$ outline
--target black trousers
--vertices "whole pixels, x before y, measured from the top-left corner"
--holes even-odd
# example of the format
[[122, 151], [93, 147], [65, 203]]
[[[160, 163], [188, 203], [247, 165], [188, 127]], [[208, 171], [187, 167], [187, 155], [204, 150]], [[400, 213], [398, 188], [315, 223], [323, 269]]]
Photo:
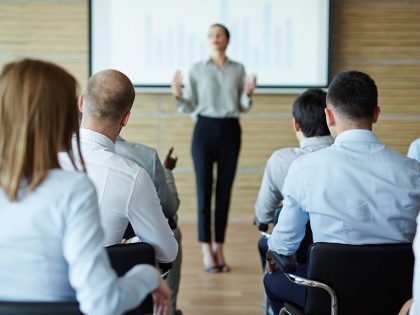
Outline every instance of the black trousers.
[[198, 233], [200, 242], [210, 243], [212, 241], [211, 228], [211, 202], [213, 183], [213, 165], [217, 162], [217, 174], [215, 192], [215, 214], [214, 223], [215, 241], [218, 243], [224, 243], [232, 186], [236, 170], [241, 141], [241, 130], [238, 119], [234, 118], [212, 118], [199, 116], [194, 129], [192, 143], [192, 155], [196, 176], [197, 201], [198, 205]]

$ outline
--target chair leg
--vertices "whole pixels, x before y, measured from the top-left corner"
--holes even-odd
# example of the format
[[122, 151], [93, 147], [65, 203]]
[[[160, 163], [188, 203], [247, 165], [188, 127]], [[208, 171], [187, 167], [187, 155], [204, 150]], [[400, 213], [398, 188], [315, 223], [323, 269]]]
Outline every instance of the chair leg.
[[264, 292], [263, 305], [263, 315], [270, 315], [273, 313], [271, 312], [270, 311], [270, 302], [266, 294]]
[[284, 306], [280, 311], [279, 315], [292, 315], [291, 312], [290, 314]]

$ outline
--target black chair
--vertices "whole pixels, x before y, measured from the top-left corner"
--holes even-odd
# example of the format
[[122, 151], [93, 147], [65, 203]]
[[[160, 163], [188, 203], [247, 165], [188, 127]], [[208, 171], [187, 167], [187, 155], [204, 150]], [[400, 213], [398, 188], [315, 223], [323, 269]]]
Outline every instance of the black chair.
[[[159, 263], [158, 265], [162, 275], [162, 278], [166, 279], [169, 274], [171, 268], [172, 270], [172, 263]], [[132, 226], [130, 222], [129, 222], [125, 231], [123, 238], [127, 240], [131, 238], [136, 236], [136, 235]], [[170, 219], [169, 218], [168, 223], [171, 228], [172, 229], [176, 229], [177, 225], [177, 221], [174, 219]]]
[[[135, 265], [140, 264], [149, 264], [154, 266], [155, 262], [155, 252], [153, 247], [146, 243], [134, 243], [132, 244], [119, 244], [110, 246], [106, 248], [113, 268], [119, 276], [123, 275]], [[84, 315], [80, 312], [78, 302], [12, 302], [0, 301], [0, 315]], [[141, 315], [153, 313], [153, 300], [150, 294], [138, 308], [128, 312], [124, 315]]]
[[[150, 244], [144, 243], [132, 243], [130, 244], [118, 244], [106, 247], [111, 264], [118, 276], [122, 276], [134, 266], [138, 264], [148, 264], [154, 266], [155, 264], [155, 253], [154, 249]], [[124, 315], [132, 315], [153, 314], [153, 300], [150, 294], [138, 308], [128, 312]]]
[[[304, 239], [302, 240], [298, 250], [295, 254], [296, 260], [300, 264], [306, 264], [307, 260], [307, 252], [309, 248], [313, 243], [312, 232], [309, 220], [306, 226], [306, 228]], [[271, 235], [271, 233], [267, 232], [269, 229], [269, 224], [265, 223], [259, 222], [255, 215], [253, 223], [257, 227], [261, 234], [261, 239], [268, 239]], [[269, 315], [271, 311], [270, 306], [269, 300], [267, 296], [264, 291], [263, 302], [263, 315]], [[273, 223], [274, 227], [277, 223], [282, 208], [281, 206], [275, 210], [274, 215], [274, 219]], [[263, 272], [265, 272], [265, 267], [263, 267]], [[260, 255], [263, 256], [262, 252]]]
[[279, 255], [269, 250], [266, 258], [274, 260], [277, 265], [286, 275], [291, 282], [308, 287], [304, 309], [287, 302], [279, 314], [300, 315], [324, 315], [328, 314], [337, 315], [393, 315], [397, 314], [404, 302], [412, 296], [412, 289], [414, 258], [412, 250], [412, 244], [347, 245], [330, 243], [314, 243], [308, 251], [307, 278], [303, 278], [293, 275], [296, 266], [290, 257]]
[[83, 315], [79, 309], [79, 306], [77, 302], [6, 302], [0, 301], [0, 315]]

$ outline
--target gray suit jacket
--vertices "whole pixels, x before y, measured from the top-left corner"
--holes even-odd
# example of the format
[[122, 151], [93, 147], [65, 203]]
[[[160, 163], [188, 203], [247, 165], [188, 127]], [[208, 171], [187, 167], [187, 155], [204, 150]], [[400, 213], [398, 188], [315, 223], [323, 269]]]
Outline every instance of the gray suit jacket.
[[174, 218], [177, 212], [180, 203], [172, 171], [164, 168], [155, 149], [142, 144], [139, 144], [126, 141], [119, 136], [115, 144], [115, 149], [116, 153], [129, 159], [135, 162], [146, 170], [153, 182], [157, 192], [165, 217], [169, 219]]

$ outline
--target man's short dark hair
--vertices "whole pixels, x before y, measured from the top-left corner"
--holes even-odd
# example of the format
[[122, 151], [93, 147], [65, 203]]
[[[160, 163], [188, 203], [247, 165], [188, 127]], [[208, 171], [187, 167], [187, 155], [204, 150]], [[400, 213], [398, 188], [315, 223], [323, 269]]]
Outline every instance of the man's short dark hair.
[[326, 121], [325, 113], [324, 109], [326, 108], [326, 93], [320, 89], [309, 89], [297, 97], [293, 105], [293, 117], [298, 123], [305, 137], [325, 136], [330, 134]]
[[378, 102], [378, 94], [376, 85], [373, 79], [365, 73], [356, 71], [351, 71], [349, 72], [343, 72], [336, 75], [330, 84], [327, 95], [327, 104], [337, 111], [342, 118], [357, 121], [371, 121], [374, 115]]

